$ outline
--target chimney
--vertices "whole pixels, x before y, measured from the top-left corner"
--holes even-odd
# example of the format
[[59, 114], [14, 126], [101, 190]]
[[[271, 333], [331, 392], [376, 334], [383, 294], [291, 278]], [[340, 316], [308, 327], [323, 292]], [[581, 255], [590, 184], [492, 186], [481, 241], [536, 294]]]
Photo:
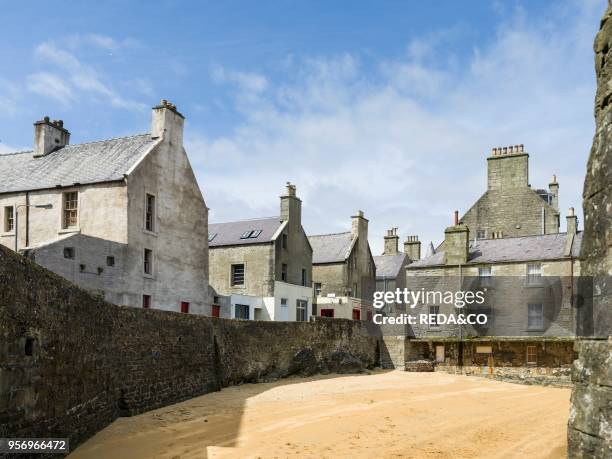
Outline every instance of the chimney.
[[559, 208], [559, 202], [558, 204], [559, 195], [559, 184], [558, 184], [556, 175], [553, 175], [551, 181], [549, 185], [549, 194], [550, 192], [552, 198], [551, 201], [551, 206], [557, 210], [558, 212]]
[[300, 229], [301, 225], [301, 200], [296, 195], [296, 186], [287, 181], [285, 194], [280, 197], [280, 221], [288, 221], [292, 228]]
[[576, 234], [578, 229], [578, 225], [577, 216], [575, 215], [574, 208], [570, 207], [568, 211], [568, 215], [566, 216], [567, 228], [567, 233], [568, 235], [572, 234], [574, 235]]
[[399, 237], [397, 234], [397, 227], [393, 227], [393, 228], [387, 231], [387, 235], [384, 238], [384, 250], [383, 255], [397, 255], [399, 252], [398, 248], [399, 244]]
[[445, 232], [444, 251], [444, 263], [450, 265], [458, 265], [467, 263], [469, 252], [469, 230], [467, 226], [463, 224], [458, 224], [458, 211], [455, 211], [455, 225], [450, 227], [446, 228]]
[[488, 178], [488, 190], [504, 190], [528, 186], [528, 155], [524, 150], [524, 146], [520, 144], [506, 147], [500, 147], [492, 148], [491, 155], [487, 158]]
[[154, 138], [161, 138], [165, 141], [171, 144], [181, 146], [183, 145], [183, 138], [184, 116], [178, 112], [175, 105], [164, 99], [162, 99], [159, 105], [152, 108], [152, 117], [151, 136]]
[[358, 237], [363, 241], [367, 243], [368, 233], [368, 220], [364, 216], [363, 211], [359, 210], [356, 215], [352, 216], [352, 235]]
[[34, 123], [34, 157], [39, 157], [43, 156], [69, 144], [70, 134], [63, 126], [63, 121], [61, 120], [50, 121], [49, 117], [45, 116], [43, 120]]
[[416, 261], [420, 259], [421, 247], [421, 243], [416, 235], [411, 235], [413, 236], [408, 236], [404, 244], [404, 250], [405, 254], [409, 257], [410, 261]]

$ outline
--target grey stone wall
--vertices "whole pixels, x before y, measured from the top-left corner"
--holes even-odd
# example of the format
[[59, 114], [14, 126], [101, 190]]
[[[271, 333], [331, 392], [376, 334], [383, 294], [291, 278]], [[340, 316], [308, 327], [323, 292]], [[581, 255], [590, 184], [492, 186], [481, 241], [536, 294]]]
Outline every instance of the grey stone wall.
[[377, 363], [377, 340], [367, 333], [364, 322], [339, 320], [322, 320], [312, 323], [255, 322], [219, 319], [189, 314], [115, 306], [78, 288], [69, 282], [5, 248], [0, 247], [0, 397], [0, 437], [69, 437], [73, 447], [120, 416], [138, 413], [212, 391], [226, 385], [273, 379], [294, 374], [357, 371]]
[[579, 352], [579, 358], [574, 364], [572, 375], [574, 386], [568, 431], [568, 458], [612, 458], [612, 359], [612, 342], [609, 336], [612, 323], [612, 289], [610, 282], [612, 271], [612, 255], [610, 251], [612, 235], [612, 113], [610, 109], [612, 98], [612, 7], [609, 3], [600, 24], [600, 29], [594, 43], [597, 90], [595, 101], [596, 130], [588, 162], [583, 197], [585, 227], [582, 245], [582, 274], [593, 277], [593, 288], [581, 293], [586, 297], [593, 297], [593, 311], [582, 316], [584, 333], [592, 332], [600, 340], [581, 340], [576, 343], [576, 348]]

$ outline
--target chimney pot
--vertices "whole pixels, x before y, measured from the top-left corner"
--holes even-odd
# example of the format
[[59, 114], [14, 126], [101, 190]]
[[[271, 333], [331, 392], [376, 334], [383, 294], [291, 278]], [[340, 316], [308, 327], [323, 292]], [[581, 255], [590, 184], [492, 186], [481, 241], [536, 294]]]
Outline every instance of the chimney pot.
[[507, 153], [507, 147], [503, 147], [503, 155], [507, 155], [508, 151]]
[[457, 226], [459, 224], [458, 211], [459, 210], [455, 210], [454, 213], [454, 225]]
[[514, 153], [513, 152], [513, 147], [512, 145], [508, 147], [509, 153], [510, 154]]

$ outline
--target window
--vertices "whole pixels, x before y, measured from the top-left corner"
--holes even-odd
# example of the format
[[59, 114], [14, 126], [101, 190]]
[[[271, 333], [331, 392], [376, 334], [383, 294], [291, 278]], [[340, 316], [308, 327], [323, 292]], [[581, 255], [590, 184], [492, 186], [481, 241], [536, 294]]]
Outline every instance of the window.
[[307, 317], [307, 301], [298, 299], [297, 301], [296, 299], [296, 321], [306, 321]]
[[286, 282], [287, 280], [287, 271], [288, 269], [287, 264], [283, 263], [281, 265], [281, 280]]
[[241, 239], [257, 238], [262, 232], [261, 228], [257, 230], [250, 230], [246, 231], [242, 234]]
[[353, 309], [352, 314], [352, 319], [355, 320], [360, 320], [360, 309]]
[[181, 302], [181, 313], [189, 313], [189, 309], [190, 303], [188, 302]]
[[478, 269], [480, 285], [483, 286], [490, 286], [491, 284], [491, 268], [490, 266], [488, 267], [479, 267]]
[[4, 209], [4, 232], [10, 232], [14, 230], [14, 207], [12, 206], [6, 206]]
[[220, 306], [218, 305], [212, 305], [212, 317], [220, 317]]
[[216, 304], [220, 303], [219, 302], [219, 296], [213, 296], [213, 302]]
[[78, 222], [78, 194], [77, 190], [72, 192], [67, 192], [63, 194], [63, 220], [62, 224], [64, 229], [69, 228], [73, 228], [77, 226]]
[[107, 266], [111, 267], [115, 265], [115, 257], [113, 256], [107, 256], [106, 262]]
[[537, 364], [537, 347], [532, 345], [528, 345], [526, 350], [527, 356], [527, 364]]
[[153, 273], [153, 251], [150, 249], [145, 248], [144, 251], [144, 261], [143, 270], [145, 274], [152, 275]]
[[307, 286], [308, 284], [307, 274], [307, 270], [303, 268], [301, 272], [301, 278], [302, 286]]
[[486, 237], [486, 231], [484, 230], [477, 230], [477, 238], [478, 240], [485, 239]]
[[150, 194], [146, 194], [145, 211], [145, 229], [152, 232], [155, 231], [155, 196]]
[[147, 309], [151, 307], [151, 296], [149, 295], [143, 294], [142, 299], [142, 307]]
[[282, 247], [283, 249], [287, 249], [288, 245], [288, 238], [287, 234], [282, 233]]
[[334, 316], [334, 309], [321, 309], [320, 312], [320, 316], [322, 317], [326, 317], [333, 318]]
[[540, 302], [536, 304], [528, 304], [528, 330], [543, 330], [544, 326], [543, 310], [543, 306]]
[[250, 309], [248, 305], [235, 304], [235, 318], [238, 319], [242, 319], [249, 320], [250, 316]]
[[355, 283], [353, 285], [353, 294], [352, 296], [354, 297], [358, 297], [358, 285], [359, 284]]
[[429, 311], [430, 317], [429, 324], [429, 328], [433, 328], [435, 329], [439, 328], [439, 325], [437, 321], [437, 316], [440, 312], [440, 306], [429, 306]]
[[541, 264], [538, 263], [534, 264], [527, 264], [527, 285], [537, 285], [541, 284], [542, 278], [542, 269]]
[[208, 236], [208, 242], [212, 242], [217, 235], [217, 233], [210, 233]]
[[244, 264], [232, 264], [231, 267], [231, 286], [240, 286], [244, 285], [245, 277], [245, 269]]
[[74, 259], [75, 257], [75, 251], [74, 247], [64, 247], [63, 252], [63, 254], [64, 258], [69, 259]]
[[314, 286], [316, 296], [320, 296], [322, 291], [322, 284], [320, 283], [315, 283]]

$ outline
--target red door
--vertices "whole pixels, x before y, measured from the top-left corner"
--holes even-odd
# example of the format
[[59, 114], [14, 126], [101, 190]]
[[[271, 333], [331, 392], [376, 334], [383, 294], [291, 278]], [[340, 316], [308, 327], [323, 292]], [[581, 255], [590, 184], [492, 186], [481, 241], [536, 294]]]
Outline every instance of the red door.
[[181, 302], [181, 313], [189, 313], [189, 302]]
[[321, 317], [328, 317], [333, 318], [334, 316], [334, 309], [321, 309], [320, 313]]
[[212, 305], [212, 317], [220, 317], [220, 306], [218, 305]]
[[360, 310], [358, 309], [353, 309], [352, 314], [353, 321], [354, 320], [360, 320]]

